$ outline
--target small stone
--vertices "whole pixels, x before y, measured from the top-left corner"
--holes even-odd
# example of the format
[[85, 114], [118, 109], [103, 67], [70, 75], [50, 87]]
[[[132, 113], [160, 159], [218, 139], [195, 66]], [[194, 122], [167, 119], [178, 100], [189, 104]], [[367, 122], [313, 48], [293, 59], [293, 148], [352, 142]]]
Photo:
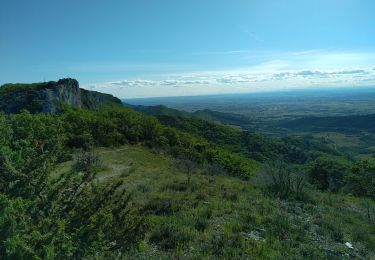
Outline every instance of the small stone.
[[262, 241], [262, 242], [266, 240], [262, 237], [261, 237], [259, 232], [257, 231], [252, 231], [250, 232], [241, 232], [242, 236], [246, 239], [252, 239], [258, 241]]
[[354, 249], [352, 244], [348, 242], [345, 243], [345, 244], [348, 248], [353, 249]]

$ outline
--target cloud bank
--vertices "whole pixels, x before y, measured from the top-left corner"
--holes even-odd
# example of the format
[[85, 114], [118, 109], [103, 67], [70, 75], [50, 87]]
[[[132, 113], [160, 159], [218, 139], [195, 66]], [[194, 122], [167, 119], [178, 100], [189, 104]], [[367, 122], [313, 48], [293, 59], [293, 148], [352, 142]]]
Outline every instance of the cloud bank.
[[193, 95], [228, 93], [255, 92], [299, 88], [375, 86], [375, 55], [371, 54], [335, 53], [323, 53], [319, 51], [306, 51], [304, 52], [288, 53], [279, 55], [273, 59], [250, 66], [237, 69], [187, 72], [182, 72], [171, 74], [160, 74], [153, 78], [126, 79], [124, 80], [92, 84], [83, 87], [112, 94], [122, 98]]

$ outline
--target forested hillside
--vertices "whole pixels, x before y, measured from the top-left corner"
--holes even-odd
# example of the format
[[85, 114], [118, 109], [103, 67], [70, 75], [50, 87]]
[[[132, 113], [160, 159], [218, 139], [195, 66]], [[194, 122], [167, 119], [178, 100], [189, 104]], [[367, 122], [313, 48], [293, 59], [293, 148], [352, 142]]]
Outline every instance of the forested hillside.
[[245, 116], [238, 114], [221, 112], [209, 110], [210, 109], [199, 110], [192, 112], [181, 111], [167, 107], [162, 105], [152, 106], [140, 106], [142, 105], [134, 106], [133, 104], [132, 108], [137, 111], [143, 112], [150, 115], [159, 116], [165, 115], [172, 116], [180, 116], [191, 117], [205, 120], [229, 125], [240, 126], [244, 125], [249, 124], [250, 120]]
[[[339, 259], [348, 258], [370, 258], [374, 256], [375, 244], [374, 176], [375, 164], [374, 160], [352, 161], [346, 154], [338, 152], [330, 146], [297, 137], [271, 138], [261, 133], [242, 131], [204, 120], [174, 114], [170, 115], [150, 116], [113, 102], [103, 104], [99, 98], [92, 109], [60, 103], [57, 113], [39, 113], [29, 103], [18, 113], [0, 113], [0, 255], [2, 259], [90, 259], [95, 258], [156, 259], [185, 258], [189, 259], [246, 258], [270, 259], [281, 258]], [[16, 89], [6, 87], [0, 90], [3, 95], [11, 95]]]

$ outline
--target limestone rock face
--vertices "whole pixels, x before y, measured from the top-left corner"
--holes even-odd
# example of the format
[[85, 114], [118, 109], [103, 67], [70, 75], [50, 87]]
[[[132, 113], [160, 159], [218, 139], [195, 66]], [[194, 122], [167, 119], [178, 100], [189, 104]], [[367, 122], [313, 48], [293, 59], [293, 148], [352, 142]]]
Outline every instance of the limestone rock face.
[[43, 112], [46, 113], [56, 113], [60, 111], [63, 103], [75, 107], [91, 109], [95, 110], [108, 103], [114, 103], [121, 104], [120, 100], [111, 95], [79, 88], [79, 84], [77, 80], [69, 78], [65, 79], [61, 79], [56, 82], [52, 81], [44, 83], [22, 84], [7, 84], [0, 87], [0, 111], [7, 113], [16, 113], [24, 109], [28, 110], [33, 113]]

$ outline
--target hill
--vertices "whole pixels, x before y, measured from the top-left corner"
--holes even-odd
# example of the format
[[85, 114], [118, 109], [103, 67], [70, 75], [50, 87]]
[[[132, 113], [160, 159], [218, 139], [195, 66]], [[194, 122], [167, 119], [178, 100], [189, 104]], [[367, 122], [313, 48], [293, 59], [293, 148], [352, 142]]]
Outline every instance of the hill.
[[299, 164], [303, 164], [316, 158], [323, 154], [330, 156], [343, 156], [331, 147], [314, 140], [309, 140], [305, 138], [292, 136], [280, 138], [270, 136], [257, 132], [238, 129], [229, 126], [240, 126], [249, 122], [248, 118], [244, 116], [236, 114], [213, 111], [207, 109], [190, 112], [181, 111], [161, 105], [155, 106], [129, 106], [136, 110], [151, 115], [156, 116], [160, 122], [164, 125], [175, 128], [201, 138], [203, 138], [233, 152], [242, 154], [249, 158], [264, 162], [265, 161], [282, 160], [288, 163]]
[[375, 161], [351, 161], [330, 147], [295, 137], [271, 138], [261, 133], [243, 131], [197, 118], [183, 116], [162, 107], [159, 116], [150, 116], [113, 102], [98, 108], [89, 109], [66, 105], [55, 113], [32, 113], [25, 111], [0, 115], [0, 258], [5, 259], [259, 259], [371, 259], [374, 255], [375, 246], [374, 211], [375, 185], [374, 181]]
[[[98, 180], [112, 182], [118, 179], [122, 179], [127, 190], [133, 194], [133, 205], [141, 212], [150, 225], [146, 232], [146, 239], [140, 251], [127, 253], [125, 259], [244, 259], [252, 258], [259, 259], [270, 259], [284, 256], [288, 258], [299, 258], [324, 259], [328, 257], [335, 259], [349, 259], [368, 254], [347, 248], [343, 243], [354, 234], [364, 234], [372, 225], [365, 220], [361, 210], [360, 199], [347, 196], [321, 193], [311, 190], [314, 200], [302, 203], [297, 201], [277, 200], [265, 194], [258, 184], [222, 174], [213, 173], [212, 169], [200, 166], [196, 167], [189, 183], [186, 171], [180, 166], [181, 162], [176, 158], [156, 150], [138, 146], [125, 145], [117, 148], [99, 148], [95, 150], [103, 164], [98, 174]], [[56, 166], [58, 172], [68, 171], [74, 160]]]
[[135, 105], [131, 105], [125, 104], [136, 110], [150, 115], [159, 116], [180, 116], [191, 117], [205, 120], [223, 124], [237, 126], [241, 126], [249, 124], [250, 120], [248, 117], [239, 114], [223, 112], [215, 111], [209, 109], [197, 110], [193, 112], [188, 112], [175, 109], [162, 105], [151, 106]]
[[6, 113], [16, 113], [23, 109], [25, 109], [33, 113], [41, 112], [48, 113], [55, 113], [61, 110], [62, 103], [64, 103], [74, 107], [93, 109], [97, 109], [107, 103], [114, 103], [121, 104], [121, 101], [111, 95], [87, 90], [79, 88], [79, 84], [77, 80], [68, 78], [58, 80], [57, 82], [53, 81], [43, 83], [23, 84], [19, 83], [15, 84], [6, 84], [0, 87], [0, 111], [4, 111]]
[[127, 106], [137, 111], [150, 115], [157, 116], [161, 115], [178, 116], [186, 116], [190, 114], [190, 113], [184, 111], [180, 111], [172, 108], [167, 107], [163, 105], [150, 106], [136, 105], [130, 105], [125, 103], [125, 106]]

